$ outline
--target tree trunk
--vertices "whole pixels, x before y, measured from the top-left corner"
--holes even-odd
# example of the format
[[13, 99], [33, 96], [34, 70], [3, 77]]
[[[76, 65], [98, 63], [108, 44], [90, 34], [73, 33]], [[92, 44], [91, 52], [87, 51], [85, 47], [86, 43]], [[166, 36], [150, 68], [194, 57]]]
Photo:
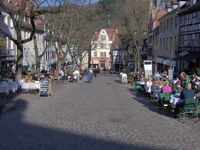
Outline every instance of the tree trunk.
[[15, 79], [16, 81], [20, 81], [22, 78], [22, 70], [23, 56], [23, 45], [17, 45], [17, 55], [16, 70]]
[[61, 69], [64, 73], [65, 76], [66, 69], [66, 65], [65, 61], [62, 61], [61, 65]]
[[81, 73], [82, 71], [82, 59], [80, 57], [79, 62], [79, 69]]
[[140, 49], [137, 49], [137, 62], [138, 68], [137, 66], [138, 72], [139, 74], [141, 71], [141, 60]]
[[58, 70], [60, 73], [61, 67], [61, 60], [59, 58], [58, 63]]
[[137, 73], [138, 67], [138, 61], [137, 54], [135, 54], [134, 57], [134, 73]]
[[88, 53], [88, 67], [91, 67], [91, 50], [89, 50]]
[[35, 56], [36, 66], [36, 73], [38, 74], [40, 71], [40, 66], [41, 62], [40, 64], [41, 58], [41, 56], [39, 56], [39, 50], [38, 49], [36, 37], [33, 38], [35, 52]]
[[40, 58], [36, 58], [36, 72], [37, 74], [40, 73], [40, 65], [41, 65], [40, 61], [41, 59]]

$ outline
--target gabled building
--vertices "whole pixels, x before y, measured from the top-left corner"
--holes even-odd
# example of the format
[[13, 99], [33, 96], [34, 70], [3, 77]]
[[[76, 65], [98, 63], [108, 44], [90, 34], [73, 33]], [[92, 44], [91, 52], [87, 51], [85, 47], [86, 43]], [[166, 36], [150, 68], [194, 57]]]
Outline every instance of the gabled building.
[[151, 9], [150, 9], [148, 31], [148, 37], [147, 54], [147, 58], [151, 60], [155, 59], [154, 58], [154, 55], [156, 51], [156, 43], [155, 39], [156, 40], [158, 35], [159, 29], [158, 29], [160, 24], [159, 19], [167, 13], [166, 9], [160, 9], [154, 6], [153, 5]]
[[187, 1], [185, 5], [180, 9], [179, 14], [180, 21], [179, 28], [179, 32], [178, 55], [179, 55], [178, 60], [179, 61], [178, 66], [179, 70], [186, 70], [190, 71], [196, 69], [194, 68], [200, 67], [200, 0], [189, 0], [191, 1]]
[[165, 70], [172, 69], [175, 67], [176, 67], [176, 63], [175, 59], [178, 52], [178, 38], [179, 26], [178, 15], [177, 15], [179, 7], [178, 8], [179, 4], [174, 0], [175, 1], [170, 1], [170, 2], [167, 6], [166, 4], [166, 9], [167, 13], [160, 18], [159, 21], [160, 23], [159, 28], [158, 45], [157, 50], [155, 54], [156, 64], [156, 70], [161, 71], [161, 72]]
[[[1, 75], [5, 74], [4, 75], [15, 70], [16, 54], [16, 47], [15, 45], [9, 38], [2, 34], [0, 34], [0, 75], [3, 74]], [[13, 28], [13, 24], [8, 14], [3, 11], [0, 8], [0, 28], [5, 32], [10, 35], [14, 35], [15, 33]]]
[[[115, 51], [118, 47], [117, 45], [119, 41], [118, 37], [118, 33], [117, 29], [103, 29], [99, 32], [97, 32], [93, 35], [91, 43], [92, 43], [93, 47], [92, 51], [91, 52], [91, 64], [93, 68], [99, 68], [103, 70], [104, 69], [111, 69], [113, 66], [115, 62], [118, 63], [115, 61], [116, 55], [118, 55]], [[113, 55], [114, 61], [112, 58]]]
[[[6, 40], [6, 45], [2, 46], [1, 44], [0, 47], [0, 57], [2, 58], [0, 64], [0, 70], [3, 71], [10, 69], [14, 72], [15, 72], [15, 67], [17, 55], [17, 51], [16, 46], [8, 37], [3, 36], [3, 39]], [[24, 53], [23, 60], [23, 67], [30, 70], [35, 69], [36, 62], [35, 61], [35, 51], [34, 40], [31, 41], [23, 45], [23, 55]], [[1, 11], [0, 17], [2, 21], [0, 23], [1, 24], [0, 28], [7, 31], [12, 37], [16, 38], [16, 34], [14, 26], [11, 18], [8, 13], [7, 13], [0, 8], [0, 13]], [[43, 36], [44, 34], [44, 25], [42, 21], [38, 18], [36, 18], [36, 28], [35, 37], [38, 49], [40, 55], [44, 50]], [[21, 36], [22, 34], [22, 39], [25, 39], [29, 37], [32, 29], [30, 21], [28, 12], [30, 8], [29, 2], [27, 2], [26, 10], [27, 10], [24, 20], [21, 26], [22, 27]], [[17, 9], [18, 11], [21, 1], [21, 0], [2, 0], [3, 4], [17, 14]]]

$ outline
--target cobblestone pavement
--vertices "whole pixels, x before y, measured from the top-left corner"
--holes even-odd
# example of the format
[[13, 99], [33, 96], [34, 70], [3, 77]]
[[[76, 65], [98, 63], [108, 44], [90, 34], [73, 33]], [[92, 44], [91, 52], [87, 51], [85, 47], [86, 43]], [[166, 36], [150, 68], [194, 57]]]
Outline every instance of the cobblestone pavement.
[[96, 77], [92, 83], [87, 83], [83, 81], [79, 83], [71, 83], [59, 81], [54, 88], [54, 94], [50, 97], [40, 97], [37, 95], [20, 95], [15, 99], [16, 109], [6, 113], [0, 117], [0, 150], [200, 150], [200, 121], [196, 123], [183, 123], [167, 114], [148, 101], [141, 98], [136, 98], [130, 90], [130, 85], [120, 84], [117, 77], [113, 75], [102, 76]]

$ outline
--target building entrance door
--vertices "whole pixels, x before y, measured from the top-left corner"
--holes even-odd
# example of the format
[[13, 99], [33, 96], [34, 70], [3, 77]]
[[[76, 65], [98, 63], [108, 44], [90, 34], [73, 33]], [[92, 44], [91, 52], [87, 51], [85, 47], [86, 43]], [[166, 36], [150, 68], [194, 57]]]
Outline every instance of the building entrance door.
[[105, 62], [101, 62], [100, 67], [102, 68], [100, 69], [105, 69]]

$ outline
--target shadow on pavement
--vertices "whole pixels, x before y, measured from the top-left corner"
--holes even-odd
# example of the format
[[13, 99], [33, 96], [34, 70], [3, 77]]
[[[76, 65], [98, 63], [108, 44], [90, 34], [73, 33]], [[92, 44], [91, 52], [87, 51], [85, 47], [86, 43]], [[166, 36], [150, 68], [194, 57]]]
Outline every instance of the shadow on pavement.
[[25, 111], [26, 112], [27, 107], [28, 108], [26, 100], [20, 99], [15, 102], [17, 108], [16, 110], [6, 114], [0, 118], [0, 131], [1, 135], [0, 142], [0, 150], [162, 150], [162, 148], [153, 147], [139, 143], [134, 145], [117, 142], [90, 136], [88, 135], [84, 135], [78, 132], [74, 133], [70, 131], [63, 131], [58, 129], [42, 126], [35, 123], [30, 123], [32, 122], [25, 121], [24, 116]]
[[117, 83], [122, 84], [122, 82], [121, 81], [116, 79], [117, 80], [113, 80]]
[[158, 101], [154, 100], [155, 101], [145, 98], [144, 95], [139, 94], [141, 95], [134, 93], [136, 92], [132, 89], [128, 89], [133, 95], [134, 97], [132, 98], [140, 103], [144, 105], [143, 106], [149, 109], [150, 111], [155, 112], [161, 115], [164, 115], [170, 118], [174, 118], [174, 114], [173, 112], [166, 109], [161, 108], [158, 103]]

